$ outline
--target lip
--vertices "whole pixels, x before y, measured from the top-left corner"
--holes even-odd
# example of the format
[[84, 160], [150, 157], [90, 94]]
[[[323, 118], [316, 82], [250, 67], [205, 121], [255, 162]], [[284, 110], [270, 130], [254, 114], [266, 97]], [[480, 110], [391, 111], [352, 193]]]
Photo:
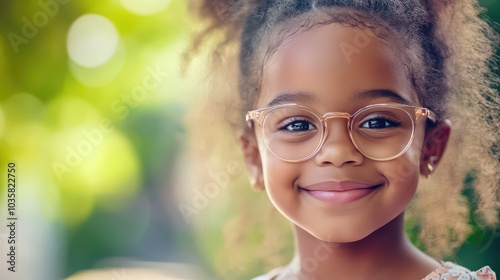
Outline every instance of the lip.
[[315, 198], [324, 202], [332, 204], [345, 204], [353, 202], [358, 200], [368, 195], [378, 188], [384, 184], [371, 184], [363, 182], [353, 181], [331, 181], [327, 182], [323, 182], [310, 185], [298, 188]]

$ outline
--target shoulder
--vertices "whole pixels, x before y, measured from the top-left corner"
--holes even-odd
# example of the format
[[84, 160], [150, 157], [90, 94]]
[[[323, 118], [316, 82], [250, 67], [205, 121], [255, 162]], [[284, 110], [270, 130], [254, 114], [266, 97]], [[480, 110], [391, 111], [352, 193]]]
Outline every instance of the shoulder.
[[266, 274], [262, 275], [256, 277], [251, 279], [252, 280], [271, 280], [275, 279], [275, 277], [279, 275], [283, 270], [283, 269], [281, 266], [280, 268], [276, 268]]
[[495, 272], [491, 270], [489, 266], [485, 266], [480, 269], [476, 271], [472, 271], [466, 268], [451, 262], [443, 262], [441, 267], [438, 268], [430, 274], [426, 276], [423, 280], [496, 280], [496, 276]]
[[65, 279], [68, 280], [95, 280], [118, 279], [144, 279], [167, 280], [179, 280], [181, 279], [165, 273], [161, 271], [151, 270], [153, 269], [133, 268], [117, 268], [115, 269], [105, 269], [91, 270], [81, 271]]

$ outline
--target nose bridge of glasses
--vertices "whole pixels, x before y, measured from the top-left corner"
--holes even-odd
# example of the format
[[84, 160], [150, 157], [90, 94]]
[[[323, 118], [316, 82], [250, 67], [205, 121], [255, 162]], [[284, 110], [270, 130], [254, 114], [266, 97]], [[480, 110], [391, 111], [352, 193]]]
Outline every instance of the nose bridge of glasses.
[[331, 112], [324, 114], [322, 117], [323, 121], [325, 126], [327, 126], [327, 122], [329, 119], [333, 119], [344, 118], [348, 120], [348, 122], [351, 117], [352, 116], [348, 113], [342, 112]]
[[[346, 123], [348, 126], [350, 118], [352, 117], [349, 113], [341, 112], [331, 112], [324, 114], [323, 117], [322, 116], [325, 133], [324, 135], [325, 141], [328, 136], [328, 132], [326, 131], [331, 131], [332, 127], [331, 129], [328, 125], [328, 120], [343, 119], [344, 119], [348, 122]], [[338, 128], [343, 129], [345, 129], [345, 127], [346, 126], [342, 125]], [[342, 127], [344, 128], [339, 128]]]

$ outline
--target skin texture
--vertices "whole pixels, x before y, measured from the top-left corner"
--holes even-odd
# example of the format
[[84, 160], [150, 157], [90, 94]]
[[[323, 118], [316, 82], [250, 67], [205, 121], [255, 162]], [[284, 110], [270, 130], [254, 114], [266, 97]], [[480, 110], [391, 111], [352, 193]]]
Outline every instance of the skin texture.
[[[265, 146], [259, 127], [255, 125], [254, 134], [246, 134], [241, 138], [250, 177], [257, 187], [265, 191], [276, 209], [294, 224], [296, 236], [296, 252], [294, 260], [280, 274], [276, 279], [331, 279], [331, 275], [337, 275], [339, 279], [420, 279], [439, 266], [438, 262], [417, 250], [406, 238], [403, 228], [404, 211], [415, 194], [420, 175], [429, 175], [428, 163], [436, 166], [445, 148], [451, 129], [446, 121], [439, 126], [426, 129], [425, 120], [417, 123], [414, 139], [409, 149], [401, 157], [388, 161], [374, 161], [363, 156], [350, 141], [344, 119], [333, 119], [328, 121], [328, 136], [321, 150], [309, 160], [297, 163], [285, 162], [275, 157]], [[395, 50], [391, 49], [389, 44], [376, 36], [368, 30], [333, 23], [296, 34], [287, 38], [264, 66], [260, 95], [256, 101], [255, 108], [263, 108], [284, 93], [306, 92], [309, 97], [295, 102], [309, 107], [322, 114], [329, 112], [346, 112], [351, 114], [365, 105], [381, 103], [405, 103], [415, 106], [421, 106]], [[302, 189], [317, 182], [358, 181], [373, 187], [369, 194], [352, 202], [341, 204], [332, 204], [318, 200]], [[399, 98], [387, 96], [362, 96], [358, 92], [376, 89], [387, 89], [397, 93]], [[370, 40], [359, 46], [359, 35], [363, 34]]]

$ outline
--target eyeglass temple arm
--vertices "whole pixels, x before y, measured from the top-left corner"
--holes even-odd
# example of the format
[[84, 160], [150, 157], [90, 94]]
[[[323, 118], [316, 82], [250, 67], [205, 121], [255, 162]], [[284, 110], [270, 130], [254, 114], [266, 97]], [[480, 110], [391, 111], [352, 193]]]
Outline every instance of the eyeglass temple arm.
[[260, 120], [259, 122], [260, 115], [260, 111], [248, 111], [246, 115], [246, 121], [249, 127], [252, 128], [253, 126], [253, 121], [256, 120], [258, 121], [260, 127]]
[[430, 119], [433, 123], [437, 123], [437, 118], [435, 114], [433, 112], [426, 108], [419, 108], [415, 110], [416, 118], [417, 120], [421, 118], [422, 117], [426, 117]]

